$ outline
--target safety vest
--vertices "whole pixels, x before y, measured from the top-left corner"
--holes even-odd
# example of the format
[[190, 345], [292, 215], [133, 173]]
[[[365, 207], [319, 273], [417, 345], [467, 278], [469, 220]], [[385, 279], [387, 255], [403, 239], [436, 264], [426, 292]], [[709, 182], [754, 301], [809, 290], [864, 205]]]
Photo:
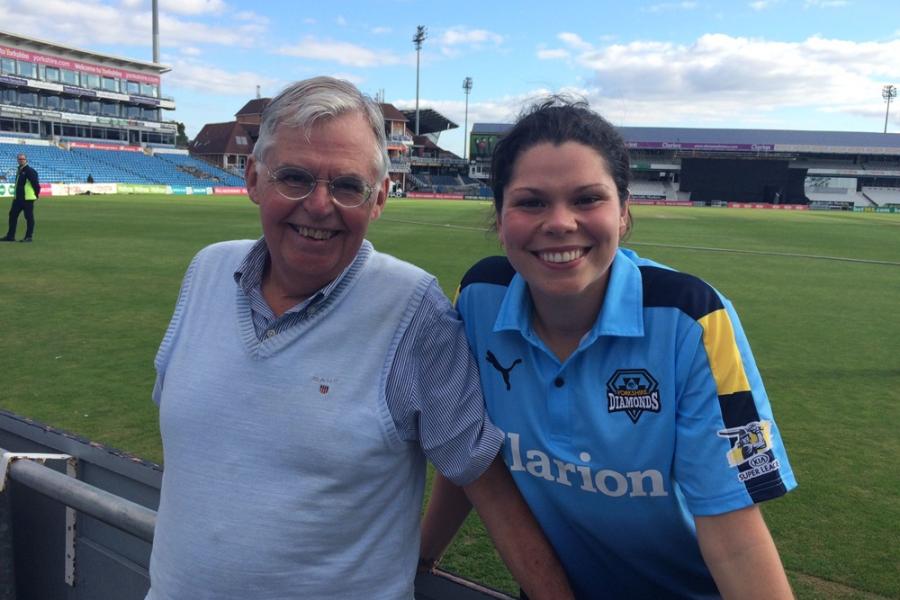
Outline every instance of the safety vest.
[[[37, 199], [37, 196], [31, 183], [27, 178], [24, 184], [24, 199], [27, 201], [33, 201]], [[24, 167], [20, 167], [18, 171], [17, 176], [16, 186], [18, 186], [18, 177], [22, 177], [23, 173]]]

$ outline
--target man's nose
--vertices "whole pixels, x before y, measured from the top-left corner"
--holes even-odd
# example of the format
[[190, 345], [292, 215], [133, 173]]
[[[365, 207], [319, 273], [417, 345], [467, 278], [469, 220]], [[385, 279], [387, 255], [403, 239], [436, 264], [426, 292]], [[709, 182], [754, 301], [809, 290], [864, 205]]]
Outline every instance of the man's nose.
[[331, 192], [327, 183], [323, 181], [318, 181], [312, 193], [303, 200], [304, 209], [309, 213], [313, 215], [318, 215], [327, 214], [334, 209], [333, 201], [331, 196]]

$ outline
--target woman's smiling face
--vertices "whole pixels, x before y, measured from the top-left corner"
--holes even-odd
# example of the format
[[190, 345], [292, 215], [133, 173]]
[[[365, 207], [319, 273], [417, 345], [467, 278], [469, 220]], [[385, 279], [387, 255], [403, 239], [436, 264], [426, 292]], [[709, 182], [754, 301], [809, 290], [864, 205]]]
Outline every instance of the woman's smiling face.
[[533, 296], [549, 299], [580, 294], [603, 294], [609, 277], [609, 271], [621, 238], [627, 227], [627, 206], [622, 204], [605, 159], [593, 148], [577, 142], [570, 141], [557, 145], [547, 142], [539, 143], [526, 150], [516, 159], [509, 182], [504, 189], [502, 209], [498, 217], [499, 236], [511, 263], [526, 281]]

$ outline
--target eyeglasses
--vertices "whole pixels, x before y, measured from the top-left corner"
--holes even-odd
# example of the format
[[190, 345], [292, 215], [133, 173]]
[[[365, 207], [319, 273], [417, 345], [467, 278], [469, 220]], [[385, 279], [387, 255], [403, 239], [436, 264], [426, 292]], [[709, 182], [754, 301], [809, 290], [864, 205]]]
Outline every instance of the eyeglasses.
[[307, 170], [296, 167], [285, 167], [277, 169], [274, 173], [266, 167], [269, 179], [280, 195], [289, 200], [302, 200], [313, 194], [319, 181], [327, 183], [331, 197], [335, 203], [344, 208], [355, 208], [367, 202], [370, 198], [374, 188], [359, 177], [347, 175], [337, 177], [333, 179], [318, 178]]

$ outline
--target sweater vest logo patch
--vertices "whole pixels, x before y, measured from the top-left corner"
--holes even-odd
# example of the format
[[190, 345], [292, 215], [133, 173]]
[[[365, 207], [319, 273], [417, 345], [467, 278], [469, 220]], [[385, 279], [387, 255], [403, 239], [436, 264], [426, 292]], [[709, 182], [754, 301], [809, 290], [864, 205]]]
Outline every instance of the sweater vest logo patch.
[[659, 413], [661, 404], [657, 381], [646, 369], [621, 369], [616, 371], [607, 383], [608, 413], [625, 412], [635, 425], [643, 413], [648, 412]]
[[318, 391], [321, 396], [327, 396], [333, 385], [337, 382], [337, 378], [333, 377], [313, 376], [311, 380], [314, 386], [318, 385]]

